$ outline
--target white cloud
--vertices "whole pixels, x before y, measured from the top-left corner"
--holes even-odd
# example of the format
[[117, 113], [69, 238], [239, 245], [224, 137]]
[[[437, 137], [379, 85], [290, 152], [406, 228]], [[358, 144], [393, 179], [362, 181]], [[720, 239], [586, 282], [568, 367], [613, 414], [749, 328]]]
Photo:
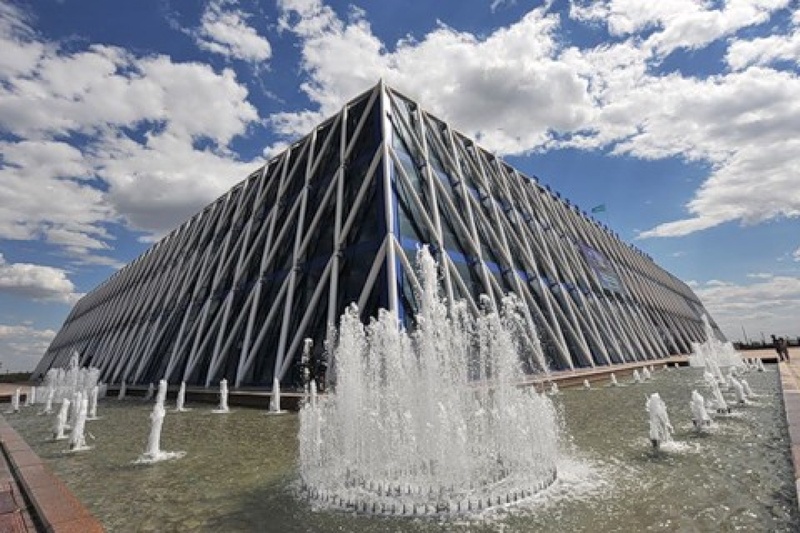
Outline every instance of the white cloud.
[[8, 263], [0, 253], [0, 292], [12, 294], [37, 301], [50, 301], [71, 304], [75, 303], [82, 295], [75, 293], [75, 286], [68, 278], [66, 272], [61, 269], [47, 266], [25, 263]]
[[708, 283], [694, 290], [711, 314], [729, 338], [741, 339], [743, 326], [751, 339], [759, 339], [762, 331], [768, 339], [770, 334], [800, 336], [800, 328], [796, 320], [800, 313], [800, 278], [776, 275], [747, 285], [723, 282], [717, 283]]
[[571, 16], [579, 20], [605, 23], [610, 33], [615, 36], [646, 35], [642, 42], [642, 47], [659, 55], [664, 56], [679, 48], [695, 49], [701, 48], [718, 39], [734, 33], [740, 29], [761, 24], [768, 21], [773, 12], [787, 7], [790, 0], [729, 0], [722, 2], [699, 2], [695, 0], [671, 0], [667, 2], [643, 2], [636, 0], [592, 0], [588, 2], [573, 1], [571, 5]]
[[770, 273], [748, 273], [747, 276], [748, 278], [759, 279], [769, 279], [773, 277], [774, 275]]
[[800, 246], [798, 249], [793, 252], [792, 256], [794, 260], [795, 261], [800, 262]]
[[40, 330], [36, 329], [29, 324], [13, 325], [0, 324], [0, 354], [2, 354], [2, 371], [18, 372], [23, 371], [32, 371], [47, 349], [50, 343], [57, 333], [51, 329]]
[[408, 38], [397, 43], [392, 52], [373, 34], [368, 22], [357, 11], [346, 21], [340, 20], [330, 8], [317, 1], [285, 0], [279, 3], [284, 12], [279, 22], [283, 29], [295, 33], [302, 43], [302, 66], [310, 78], [302, 87], [312, 101], [319, 105], [318, 110], [278, 114], [271, 119], [281, 133], [299, 135], [323, 117], [334, 113], [343, 103], [383, 78], [391, 85], [424, 103], [429, 108], [491, 149], [506, 153], [523, 152], [545, 144], [554, 133], [581, 129], [593, 111], [585, 80], [573, 69], [559, 61], [556, 54], [558, 17], [541, 9], [532, 10], [516, 23], [482, 38], [441, 24], [419, 41]]
[[249, 15], [241, 10], [232, 8], [238, 3], [234, 0], [212, 0], [207, 6], [203, 14], [200, 27], [195, 34], [196, 43], [202, 48], [230, 59], [238, 59], [252, 63], [266, 61], [271, 57], [272, 52], [270, 42], [258, 33], [256, 29], [248, 25]]
[[614, 154], [647, 159], [679, 158], [708, 164], [711, 173], [686, 206], [686, 216], [641, 232], [640, 237], [682, 236], [733, 221], [751, 225], [775, 218], [800, 216], [800, 195], [795, 170], [800, 167], [800, 80], [796, 72], [761, 65], [702, 77], [659, 72], [664, 57], [677, 48], [697, 49], [724, 37], [737, 44], [736, 31], [767, 22], [772, 15], [787, 5], [787, 0], [729, 1], [720, 5], [687, 0], [645, 4], [631, 0], [614, 0], [573, 6], [571, 13], [577, 20], [604, 24], [621, 39], [590, 48], [565, 47], [560, 39], [561, 19], [546, 8], [533, 9], [519, 21], [481, 37], [442, 25], [420, 38], [407, 37], [391, 46], [376, 37], [362, 13], [354, 12], [346, 21], [319, 0], [282, 0], [280, 27], [297, 35], [302, 51], [302, 67], [308, 78], [302, 87], [316, 107], [270, 116], [274, 129], [285, 136], [300, 136], [352, 97], [382, 78], [493, 151], [515, 154], [566, 147], [609, 150]]
[[[119, 48], [95, 44], [78, 51], [63, 50], [58, 43], [40, 41], [22, 10], [6, 6], [0, 9], [0, 48], [16, 51], [14, 61], [0, 59], [0, 131], [10, 139], [0, 143], [0, 239], [39, 239], [57, 246], [79, 263], [118, 265], [104, 254], [114, 241], [108, 224], [119, 223], [159, 236], [227, 190], [259, 164], [260, 160], [242, 162], [231, 152], [230, 142], [260, 120], [245, 88], [230, 68], [218, 72], [201, 63], [177, 63], [162, 55], [137, 56]], [[83, 139], [80, 144], [69, 144], [72, 134]]]

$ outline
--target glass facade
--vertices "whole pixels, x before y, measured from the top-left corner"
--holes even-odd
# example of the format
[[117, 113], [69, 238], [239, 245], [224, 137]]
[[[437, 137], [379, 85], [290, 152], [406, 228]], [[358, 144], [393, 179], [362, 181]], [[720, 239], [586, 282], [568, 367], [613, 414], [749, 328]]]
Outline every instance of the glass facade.
[[530, 327], [530, 345], [541, 356], [528, 362], [531, 372], [536, 370], [535, 360], [545, 360], [553, 370], [656, 359], [690, 351], [690, 342], [703, 340], [703, 305], [688, 287], [585, 213], [466, 138], [401, 94], [381, 83], [361, 96], [167, 236], [78, 301], [35, 371], [41, 376], [51, 367], [65, 366], [74, 350], [80, 354], [81, 364], [99, 367], [103, 381], [145, 384], [159, 379], [208, 386], [225, 378], [236, 387], [269, 387], [276, 376], [287, 386], [299, 379], [297, 368], [305, 337], [314, 340], [313, 356], [320, 358], [325, 341], [346, 306], [357, 302], [365, 322], [381, 308], [394, 310], [405, 323], [413, 317], [417, 282], [414, 264], [417, 247], [428, 244], [441, 264], [444, 291], [449, 298], [465, 300], [476, 313], [485, 294], [491, 306], [511, 291], [523, 301]]

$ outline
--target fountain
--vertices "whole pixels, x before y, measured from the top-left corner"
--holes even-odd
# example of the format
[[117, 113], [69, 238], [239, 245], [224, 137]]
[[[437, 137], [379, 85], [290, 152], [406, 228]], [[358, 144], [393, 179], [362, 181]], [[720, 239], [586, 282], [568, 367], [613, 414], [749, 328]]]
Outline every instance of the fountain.
[[176, 405], [175, 412], [184, 412], [189, 410], [185, 406], [185, 399], [186, 385], [185, 381], [182, 381], [177, 395], [176, 401]]
[[299, 472], [304, 494], [321, 506], [359, 513], [409, 515], [420, 514], [454, 514], [512, 504], [548, 487], [556, 478], [558, 432], [554, 406], [546, 395], [537, 393], [533, 387], [516, 387], [523, 377], [519, 355], [526, 346], [531, 357], [541, 357], [538, 346], [524, 345], [520, 336], [531, 328], [515, 297], [505, 297], [499, 310], [495, 310], [487, 298], [482, 298], [479, 317], [471, 316], [465, 302], [454, 302], [450, 308], [438, 297], [437, 266], [425, 247], [418, 254], [421, 284], [415, 328], [410, 333], [398, 327], [397, 315], [383, 310], [366, 328], [361, 322], [358, 309], [352, 304], [343, 315], [331, 361], [337, 373], [332, 392], [304, 403], [300, 411]]
[[743, 405], [747, 403], [746, 397], [744, 391], [742, 384], [731, 374], [729, 377], [730, 382], [734, 390], [735, 395], [737, 403], [741, 404]]
[[68, 399], [64, 399], [62, 403], [56, 418], [56, 423], [54, 427], [54, 440], [62, 440], [66, 438], [65, 431], [67, 428], [67, 420], [71, 401]]
[[765, 370], [764, 363], [763, 365], [763, 360], [760, 358], [758, 358], [757, 361], [757, 368], [759, 372], [764, 372]]
[[185, 455], [185, 452], [167, 452], [160, 450], [160, 441], [162, 426], [166, 411], [164, 405], [166, 398], [167, 388], [167, 384], [166, 380], [160, 380], [159, 385], [158, 392], [153, 410], [150, 416], [151, 422], [151, 430], [149, 435], [147, 449], [135, 462], [137, 464], [149, 464], [162, 461], [181, 458]]
[[35, 386], [31, 386], [27, 395], [26, 396], [25, 406], [28, 407], [35, 405], [36, 401], [36, 388]]
[[610, 375], [610, 381], [609, 385], [615, 387], [619, 386], [619, 384], [615, 375], [616, 374], [612, 372]]
[[9, 414], [18, 413], [20, 410], [20, 397], [21, 393], [20, 388], [16, 388], [16, 389], [12, 397], [11, 406], [9, 410], [5, 412]]
[[87, 418], [88, 404], [88, 399], [83, 396], [79, 391], [75, 400], [78, 405], [77, 415], [71, 433], [69, 441], [69, 452], [75, 452], [84, 451], [90, 449], [85, 440], [85, 423]]
[[229, 393], [227, 383], [227, 379], [223, 378], [220, 382], [220, 387], [219, 394], [220, 402], [218, 408], [212, 411], [214, 413], [221, 414], [225, 414], [230, 412], [228, 405], [228, 395]]
[[559, 394], [559, 388], [556, 382], [552, 382], [550, 387], [550, 391], [549, 391], [551, 395], [555, 395]]
[[97, 409], [99, 390], [99, 388], [96, 384], [91, 390], [89, 396], [89, 403], [87, 420], [97, 420]]
[[649, 435], [651, 443], [654, 449], [657, 450], [663, 445], [672, 441], [671, 435], [674, 430], [670, 422], [667, 412], [666, 405], [660, 397], [659, 393], [654, 393], [646, 400], [646, 409], [649, 414]]
[[591, 384], [588, 379], [584, 379], [583, 384], [583, 388], [586, 390], [590, 390], [591, 388]]
[[635, 383], [641, 383], [641, 378], [639, 374], [638, 370], [634, 369], [632, 376], [634, 384]]
[[705, 401], [702, 395], [695, 390], [693, 390], [691, 396], [690, 407], [692, 414], [692, 420], [695, 428], [699, 430], [703, 427], [711, 424], [711, 419], [706, 410], [705, 405]]
[[273, 381], [273, 387], [271, 393], [271, 398], [269, 406], [268, 414], [272, 415], [283, 414], [287, 413], [287, 411], [281, 410], [281, 406], [280, 383], [276, 377]]
[[154, 383], [150, 382], [148, 388], [144, 397], [144, 401], [146, 402], [152, 400], [154, 393]]
[[753, 397], [755, 396], [747, 380], [743, 378], [742, 377], [739, 381], [743, 388], [745, 394], [747, 398]]
[[717, 339], [706, 315], [702, 315], [702, 319], [707, 340], [703, 343], [692, 343], [692, 349], [693, 353], [689, 355], [689, 365], [693, 367], [704, 367], [708, 370], [721, 382], [725, 380], [720, 367], [728, 367], [739, 368], [744, 364], [741, 355], [735, 351], [733, 345], [729, 342], [722, 342]]
[[118, 395], [118, 400], [122, 400], [125, 398], [126, 392], [126, 382], [123, 380], [121, 383]]
[[54, 388], [48, 387], [45, 401], [45, 405], [44, 409], [39, 413], [42, 415], [48, 415], [52, 413], [52, 405], [55, 392]]
[[714, 375], [707, 371], [704, 371], [704, 379], [711, 392], [714, 399], [714, 405], [717, 413], [730, 413], [730, 408], [724, 398], [719, 387], [717, 380]]
[[651, 372], [647, 367], [643, 367], [642, 372], [642, 376], [643, 380], [651, 380], [652, 378]]

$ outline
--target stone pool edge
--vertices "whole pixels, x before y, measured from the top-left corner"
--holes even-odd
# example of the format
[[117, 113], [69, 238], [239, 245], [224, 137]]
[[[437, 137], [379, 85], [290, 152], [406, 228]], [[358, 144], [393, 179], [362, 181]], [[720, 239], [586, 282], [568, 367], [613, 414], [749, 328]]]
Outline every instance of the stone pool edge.
[[796, 490], [798, 494], [798, 503], [800, 507], [800, 362], [798, 358], [800, 354], [797, 350], [790, 350], [791, 362], [780, 362], [778, 366], [780, 374], [781, 385], [785, 416], [788, 426]]
[[92, 533], [105, 531], [102, 525], [55, 474], [51, 470], [0, 413], [0, 446], [20, 490], [33, 507], [32, 512], [47, 533]]

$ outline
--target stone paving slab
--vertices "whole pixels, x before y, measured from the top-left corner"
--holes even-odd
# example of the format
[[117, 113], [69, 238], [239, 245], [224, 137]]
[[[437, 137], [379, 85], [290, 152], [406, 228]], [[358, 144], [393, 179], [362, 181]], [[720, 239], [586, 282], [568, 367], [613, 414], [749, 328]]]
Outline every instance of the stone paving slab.
[[[0, 456], [5, 463], [5, 472], [12, 474], [8, 482], [13, 500], [18, 508], [10, 513], [0, 514], [0, 532], [21, 533], [40, 531], [55, 533], [92, 533], [105, 531], [100, 523], [74, 495], [60, 479], [56, 477], [48, 467], [9, 424], [4, 417], [0, 414], [0, 445], [2, 449]], [[25, 503], [25, 498], [30, 502], [32, 509], [28, 509]], [[40, 522], [37, 528], [32, 515]], [[0, 480], [3, 476], [3, 471], [0, 467]]]
[[800, 359], [800, 349], [789, 349], [790, 362], [779, 362], [779, 367], [785, 413], [788, 426], [796, 487], [800, 497]]

